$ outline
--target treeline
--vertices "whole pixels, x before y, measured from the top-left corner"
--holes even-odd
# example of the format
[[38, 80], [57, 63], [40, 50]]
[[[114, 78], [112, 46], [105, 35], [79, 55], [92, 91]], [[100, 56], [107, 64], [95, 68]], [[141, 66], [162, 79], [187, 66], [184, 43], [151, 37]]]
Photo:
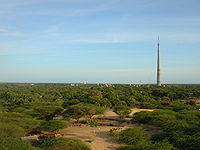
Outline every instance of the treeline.
[[152, 108], [160, 108], [164, 106], [169, 105], [173, 101], [200, 97], [200, 86], [195, 85], [193, 86], [177, 86], [175, 87], [170, 85], [163, 88], [158, 88], [154, 86], [145, 86], [135, 87], [127, 85], [114, 85], [111, 87], [104, 87], [93, 85], [81, 85], [73, 87], [73, 86], [62, 84], [37, 84], [33, 85], [29, 84], [2, 84], [0, 87], [0, 102], [6, 109], [11, 110], [18, 107], [22, 106], [25, 104], [46, 102], [63, 103], [62, 107], [65, 108], [71, 105], [82, 103], [87, 103], [94, 104], [99, 106], [108, 107], [113, 108], [111, 107], [122, 105], [126, 105], [131, 107]]

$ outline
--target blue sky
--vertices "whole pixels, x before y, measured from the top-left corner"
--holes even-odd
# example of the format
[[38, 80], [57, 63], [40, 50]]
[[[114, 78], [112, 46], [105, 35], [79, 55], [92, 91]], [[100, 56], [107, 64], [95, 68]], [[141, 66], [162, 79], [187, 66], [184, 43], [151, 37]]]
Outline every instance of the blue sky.
[[0, 0], [0, 82], [81, 82], [86, 81], [89, 83], [137, 83], [141, 80], [142, 83], [155, 83], [156, 77], [156, 64], [157, 36], [160, 35], [161, 55], [161, 66], [162, 82], [167, 83], [200, 83], [200, 1], [198, 0]]

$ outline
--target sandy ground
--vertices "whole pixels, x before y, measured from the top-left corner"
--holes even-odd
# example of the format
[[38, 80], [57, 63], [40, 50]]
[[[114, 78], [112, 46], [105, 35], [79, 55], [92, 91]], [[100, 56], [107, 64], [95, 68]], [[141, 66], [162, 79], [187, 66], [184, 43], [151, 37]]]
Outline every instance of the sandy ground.
[[123, 145], [118, 143], [117, 142], [117, 141], [112, 137], [107, 134], [110, 129], [114, 127], [103, 126], [105, 127], [91, 127], [85, 126], [83, 127], [69, 127], [60, 131], [61, 134], [64, 134], [65, 137], [74, 137], [80, 139], [90, 145], [92, 150], [114, 150], [118, 147]]
[[150, 111], [151, 112], [155, 110], [156, 109], [144, 109], [134, 108], [132, 109], [131, 110], [131, 114], [130, 112], [129, 116], [133, 116], [135, 113], [143, 111]]
[[[89, 127], [88, 126], [82, 125], [81, 127], [79, 126], [74, 126], [66, 128], [67, 129], [60, 130], [60, 133], [64, 135], [66, 137], [72, 137], [77, 138], [85, 142], [90, 145], [92, 150], [116, 150], [117, 148], [118, 147], [123, 145], [121, 144], [119, 144], [114, 137], [112, 137], [107, 134], [112, 127], [108, 126]], [[111, 111], [107, 111], [104, 115], [101, 115], [101, 117], [110, 118], [119, 118], [119, 116], [117, 114], [110, 110]], [[134, 113], [142, 111], [154, 111], [151, 109], [142, 109], [134, 108], [131, 113], [130, 116], [134, 115]], [[122, 128], [125, 128], [129, 127], [128, 125], [124, 127]], [[94, 118], [98, 117], [100, 116], [94, 116]]]

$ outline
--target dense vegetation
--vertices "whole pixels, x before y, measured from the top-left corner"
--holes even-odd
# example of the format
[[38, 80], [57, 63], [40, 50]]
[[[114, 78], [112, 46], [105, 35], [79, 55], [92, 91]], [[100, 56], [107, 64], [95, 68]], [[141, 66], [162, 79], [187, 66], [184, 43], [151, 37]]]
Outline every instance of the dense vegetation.
[[160, 109], [153, 112], [143, 112], [139, 113], [133, 117], [133, 122], [145, 124], [150, 124], [159, 127], [163, 132], [163, 134], [155, 135], [150, 138], [146, 138], [146, 131], [143, 132], [143, 129], [127, 129], [128, 131], [122, 131], [117, 137], [123, 141], [128, 141], [126, 134], [131, 134], [133, 130], [138, 130], [133, 132], [138, 134], [138, 136], [142, 136], [142, 138], [138, 137], [138, 143], [147, 143], [145, 144], [134, 144], [134, 141], [126, 143], [131, 145], [120, 149], [135, 149], [140, 150], [147, 149], [159, 149], [159, 147], [165, 147], [166, 150], [170, 150], [176, 148], [182, 150], [194, 150], [200, 147], [199, 141], [200, 135], [200, 131], [198, 127], [200, 124], [200, 117], [198, 109], [200, 107], [190, 99], [195, 99], [200, 97], [200, 86], [196, 85], [169, 85], [159, 88], [152, 85], [137, 86], [131, 85], [92, 85], [48, 84], [0, 84], [0, 149], [6, 149], [10, 150], [17, 149], [57, 149], [67, 147], [72, 147], [73, 150], [84, 149], [89, 149], [88, 146], [75, 139], [49, 138], [40, 139], [38, 143], [30, 143], [20, 140], [21, 137], [37, 132], [46, 131], [51, 132], [55, 132], [67, 126], [64, 121], [55, 121], [54, 118], [62, 115], [64, 119], [74, 119], [78, 120], [81, 116], [87, 118], [86, 122], [90, 124], [96, 125], [96, 121], [92, 120], [92, 116], [96, 114], [102, 114], [107, 109], [111, 108], [123, 118], [130, 112], [130, 108], [136, 107], [143, 108], [149, 108]]
[[113, 132], [112, 130], [112, 135], [113, 135], [119, 140], [117, 141], [130, 145], [128, 146], [124, 146], [119, 148], [119, 150], [175, 150], [176, 148], [165, 139], [158, 142], [151, 141], [147, 134], [145, 130], [146, 129], [144, 129], [140, 127], [131, 127], [133, 128], [128, 128], [119, 132], [116, 130]]
[[46, 138], [41, 140], [40, 139], [39, 147], [42, 148], [46, 150], [90, 150], [89, 146], [88, 146], [81, 141], [77, 139], [69, 138]]
[[177, 148], [181, 150], [198, 150], [200, 146], [200, 127], [199, 129], [200, 123], [200, 112], [195, 110], [194, 110], [190, 107], [185, 106], [185, 109], [179, 109], [179, 107], [177, 104], [172, 106], [169, 110], [159, 110], [152, 112], [141, 112], [137, 114], [136, 115], [133, 119], [134, 122], [136, 122], [154, 125], [160, 127], [160, 130], [164, 132], [163, 133], [152, 136], [152, 140], [156, 142], [159, 142], [165, 139], [167, 140]]

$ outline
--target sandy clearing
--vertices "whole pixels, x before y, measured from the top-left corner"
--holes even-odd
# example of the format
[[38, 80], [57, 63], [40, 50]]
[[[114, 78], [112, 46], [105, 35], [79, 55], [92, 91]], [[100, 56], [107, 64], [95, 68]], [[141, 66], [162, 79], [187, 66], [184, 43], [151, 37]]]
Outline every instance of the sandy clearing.
[[61, 130], [60, 129], [60, 133], [64, 135], [64, 137], [72, 137], [77, 138], [81, 140], [86, 142], [86, 143], [90, 145], [92, 150], [114, 150], [118, 147], [123, 145], [118, 143], [117, 143], [116, 139], [115, 139], [107, 134], [112, 127], [104, 126], [96, 127], [92, 127], [84, 126], [82, 127], [69, 127], [65, 129]]
[[[105, 112], [104, 115], [95, 115], [91, 118], [95, 118], [102, 117], [110, 118], [114, 119], [119, 118], [119, 115], [112, 111], [113, 110], [109, 110]], [[143, 111], [151, 111], [149, 112], [156, 110], [154, 109], [144, 109], [136, 108], [132, 108], [131, 110], [131, 114], [130, 112], [129, 116], [133, 116], [135, 113]]]
[[[124, 145], [118, 143], [115, 138], [110, 136], [107, 134], [112, 127], [110, 126], [105, 126], [91, 127], [83, 125], [80, 127], [74, 126], [58, 131], [65, 137], [72, 137], [77, 138], [85, 142], [90, 145], [92, 150], [115, 150], [119, 147]], [[103, 115], [96, 115], [92, 117], [95, 118], [102, 117], [112, 119], [117, 119], [120, 117], [116, 113], [111, 110], [109, 110]], [[145, 109], [133, 108], [129, 116], [131, 116], [135, 114], [136, 112], [145, 111], [155, 111], [152, 109]], [[123, 127], [123, 129], [130, 127], [130, 126], [126, 125], [128, 126]], [[127, 118], [130, 119], [132, 118]]]

